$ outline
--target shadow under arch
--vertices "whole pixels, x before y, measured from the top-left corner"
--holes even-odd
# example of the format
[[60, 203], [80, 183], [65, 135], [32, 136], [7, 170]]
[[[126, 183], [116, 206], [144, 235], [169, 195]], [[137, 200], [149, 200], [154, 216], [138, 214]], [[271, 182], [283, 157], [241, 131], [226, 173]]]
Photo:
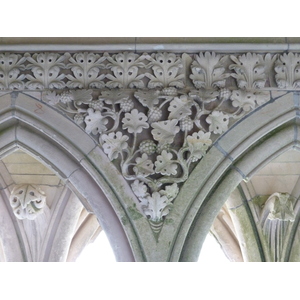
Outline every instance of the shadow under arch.
[[201, 250], [202, 245], [216, 216], [232, 192], [242, 180], [247, 180], [261, 168], [276, 157], [289, 149], [300, 149], [300, 128], [299, 116], [300, 98], [299, 93], [285, 92], [284, 94], [274, 98], [270, 101], [243, 118], [218, 139], [207, 154], [196, 167], [180, 191], [175, 207], [183, 213], [170, 257], [170, 261], [197, 261]]
[[[133, 224], [129, 222], [122, 224], [122, 218], [130, 219], [118, 199], [116, 193], [109, 185], [106, 178], [100, 178], [102, 174], [95, 167], [89, 157], [91, 153], [99, 155], [102, 165], [106, 164], [107, 159], [93, 139], [74, 123], [69, 120], [62, 114], [43, 103], [39, 99], [27, 94], [13, 92], [0, 96], [0, 158], [9, 154], [17, 148], [22, 148], [56, 172], [58, 176], [64, 180], [69, 188], [79, 197], [85, 207], [96, 215], [101, 226], [106, 233], [116, 257], [116, 261], [143, 261], [144, 259], [136, 232]], [[109, 170], [112, 174], [115, 170]], [[108, 199], [107, 193], [109, 193], [110, 199]]]

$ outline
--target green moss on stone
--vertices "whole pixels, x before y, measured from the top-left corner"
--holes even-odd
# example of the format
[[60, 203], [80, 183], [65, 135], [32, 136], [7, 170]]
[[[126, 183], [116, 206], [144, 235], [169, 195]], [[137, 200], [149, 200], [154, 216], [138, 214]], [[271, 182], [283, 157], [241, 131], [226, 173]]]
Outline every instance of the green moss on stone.
[[139, 219], [143, 217], [143, 215], [133, 207], [128, 207], [128, 213], [130, 217], [133, 220], [135, 220]]
[[128, 218], [123, 216], [122, 218], [121, 216], [121, 221], [124, 226], [126, 226], [128, 223]]
[[252, 199], [252, 202], [257, 205], [261, 207], [263, 206], [269, 197], [271, 195], [260, 195], [262, 196], [257, 196]]
[[166, 225], [169, 224], [175, 223], [174, 222], [174, 220], [172, 219], [166, 218], [164, 222]]

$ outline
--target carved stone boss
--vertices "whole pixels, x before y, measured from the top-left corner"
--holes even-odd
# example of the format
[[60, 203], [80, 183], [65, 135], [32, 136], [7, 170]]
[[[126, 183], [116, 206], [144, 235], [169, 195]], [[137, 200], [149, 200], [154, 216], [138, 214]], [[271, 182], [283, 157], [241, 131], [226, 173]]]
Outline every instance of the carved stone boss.
[[223, 133], [237, 120], [253, 109], [270, 100], [271, 89], [300, 89], [300, 55], [296, 53], [280, 54], [263, 54], [249, 53], [234, 55], [225, 55], [207, 52], [194, 55], [167, 53], [140, 54], [127, 52], [115, 54], [83, 52], [71, 54], [48, 53], [19, 54], [5, 53], [0, 54], [0, 90], [43, 90], [43, 101], [61, 110], [100, 143], [103, 150], [129, 183], [139, 202], [140, 208], [151, 223], [155, 232], [159, 232], [164, 219], [168, 214], [179, 191], [180, 185], [185, 182], [194, 166], [205, 154], [216, 138]]
[[46, 204], [46, 196], [44, 192], [37, 186], [32, 185], [28, 184], [29, 185], [17, 185], [11, 193], [10, 200], [10, 204], [16, 217], [21, 220], [25, 219], [30, 220], [34, 220], [38, 215], [42, 213], [44, 208]]

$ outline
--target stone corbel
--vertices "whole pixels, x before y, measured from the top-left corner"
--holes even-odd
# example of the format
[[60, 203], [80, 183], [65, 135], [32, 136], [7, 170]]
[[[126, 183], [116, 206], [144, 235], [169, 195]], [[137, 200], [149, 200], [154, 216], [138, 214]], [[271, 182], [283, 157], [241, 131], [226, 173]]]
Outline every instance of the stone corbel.
[[26, 236], [28, 251], [27, 255], [30, 261], [39, 261], [46, 232], [48, 228], [50, 217], [50, 210], [47, 205], [45, 192], [37, 185], [27, 184], [22, 184], [14, 187], [11, 193], [9, 200], [15, 216], [19, 221], [19, 223], [24, 240]]
[[10, 198], [10, 204], [16, 217], [21, 220], [27, 219], [28, 220], [35, 220], [38, 215], [42, 213], [46, 205], [46, 196], [44, 192], [37, 186], [28, 184], [29, 185], [19, 185], [14, 188], [11, 193]]

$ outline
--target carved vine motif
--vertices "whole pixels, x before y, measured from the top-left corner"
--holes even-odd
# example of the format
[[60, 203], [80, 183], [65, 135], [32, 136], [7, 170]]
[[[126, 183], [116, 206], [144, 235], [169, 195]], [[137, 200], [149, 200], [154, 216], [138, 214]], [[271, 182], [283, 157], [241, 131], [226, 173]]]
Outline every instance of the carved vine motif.
[[180, 185], [185, 182], [194, 166], [205, 154], [216, 137], [223, 133], [237, 120], [249, 112], [270, 99], [270, 89], [278, 84], [279, 88], [298, 88], [298, 54], [292, 53], [281, 55], [247, 53], [240, 55], [226, 55], [207, 52], [189, 56], [192, 60], [187, 67], [182, 55], [164, 52], [139, 54], [128, 52], [114, 54], [82, 52], [71, 54], [67, 53], [63, 54], [46, 52], [30, 54], [13, 54], [7, 53], [0, 55], [0, 89], [46, 89], [43, 100], [63, 111], [97, 140], [110, 160], [117, 166], [139, 200], [141, 209], [152, 224], [154, 231], [159, 232], [162, 222], [168, 214], [179, 191]]
[[42, 100], [64, 111], [97, 140], [108, 157], [119, 169], [124, 178], [128, 181], [134, 193], [138, 198], [141, 209], [150, 221], [155, 232], [159, 232], [163, 221], [171, 209], [180, 187], [187, 179], [196, 162], [202, 159], [216, 137], [228, 129], [230, 122], [233, 122], [255, 107], [269, 100], [270, 95], [239, 90], [230, 91], [225, 88], [208, 95], [202, 90], [193, 90], [189, 93], [169, 87], [158, 90], [137, 90], [123, 89], [102, 90], [99, 96], [95, 97], [92, 90], [72, 90], [59, 93], [52, 91], [45, 92]]

